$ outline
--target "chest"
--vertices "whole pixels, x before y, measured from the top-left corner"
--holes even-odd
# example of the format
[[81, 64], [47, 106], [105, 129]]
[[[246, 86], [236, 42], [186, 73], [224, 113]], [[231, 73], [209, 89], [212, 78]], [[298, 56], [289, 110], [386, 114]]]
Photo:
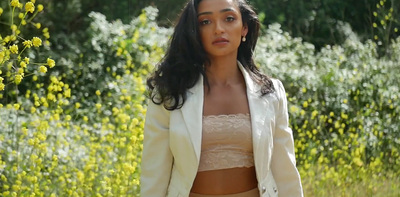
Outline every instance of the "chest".
[[229, 114], [238, 114], [240, 113], [244, 114], [249, 113], [248, 99], [247, 97], [246, 88], [238, 85], [239, 86], [225, 87], [214, 87], [209, 90], [205, 89], [204, 96], [203, 115]]

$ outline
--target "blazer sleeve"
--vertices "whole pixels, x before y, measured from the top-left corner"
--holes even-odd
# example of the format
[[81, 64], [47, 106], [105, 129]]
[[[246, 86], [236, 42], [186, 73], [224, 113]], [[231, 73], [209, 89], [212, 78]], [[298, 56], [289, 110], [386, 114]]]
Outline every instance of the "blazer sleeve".
[[279, 194], [280, 197], [302, 197], [303, 193], [300, 176], [298, 171], [296, 167], [296, 161], [294, 149], [294, 145], [293, 134], [288, 122], [288, 117], [287, 102], [286, 93], [284, 88], [282, 84], [279, 80], [274, 80], [276, 94], [277, 92], [278, 104], [276, 114], [276, 122], [274, 135], [273, 140], [273, 149], [271, 165], [271, 169], [277, 185]]
[[166, 196], [169, 184], [173, 159], [169, 143], [169, 122], [170, 112], [163, 107], [163, 105], [156, 105], [150, 100], [147, 108], [144, 131], [143, 147], [141, 165], [141, 197], [157, 197]]

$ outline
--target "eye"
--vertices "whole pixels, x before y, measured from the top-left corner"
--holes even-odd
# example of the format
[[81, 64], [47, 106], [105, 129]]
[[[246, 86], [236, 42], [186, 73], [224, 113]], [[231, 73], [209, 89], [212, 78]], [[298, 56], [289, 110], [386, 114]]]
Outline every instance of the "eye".
[[226, 21], [231, 22], [235, 20], [236, 19], [232, 16], [228, 16], [226, 19]]
[[211, 23], [211, 21], [207, 19], [203, 19], [205, 20], [201, 20], [200, 23], [199, 21], [200, 25], [206, 25]]

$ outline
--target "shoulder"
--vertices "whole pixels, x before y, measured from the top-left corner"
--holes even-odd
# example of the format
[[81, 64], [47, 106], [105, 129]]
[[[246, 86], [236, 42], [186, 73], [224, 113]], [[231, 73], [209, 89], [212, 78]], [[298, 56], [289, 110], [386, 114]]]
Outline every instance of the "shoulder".
[[286, 92], [283, 84], [280, 80], [275, 78], [271, 78], [271, 80], [273, 83], [274, 91], [275, 89], [274, 94], [276, 94], [279, 98], [283, 97], [286, 97]]

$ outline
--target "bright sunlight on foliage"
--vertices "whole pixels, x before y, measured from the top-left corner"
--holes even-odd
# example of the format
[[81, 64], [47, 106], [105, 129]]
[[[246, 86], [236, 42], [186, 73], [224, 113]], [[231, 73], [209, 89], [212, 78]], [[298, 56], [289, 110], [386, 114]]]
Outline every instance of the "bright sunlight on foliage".
[[[49, 42], [50, 31], [35, 19], [46, 10], [39, 2], [11, 0], [7, 7], [0, 8], [0, 22], [8, 25], [8, 33], [0, 36], [0, 196], [139, 196], [140, 186], [139, 180], [144, 120], [146, 109], [146, 92], [145, 79], [164, 54], [172, 29], [160, 27], [156, 24], [157, 8], [147, 7], [127, 25], [119, 21], [108, 22], [103, 14], [90, 12], [91, 25], [87, 30], [90, 39], [75, 48], [78, 55], [55, 58], [47, 56], [50, 46], [58, 44]], [[292, 37], [281, 29], [277, 23], [264, 30], [256, 50], [256, 61], [267, 74], [282, 80], [287, 90], [289, 103], [290, 123], [294, 132], [296, 154], [306, 196], [399, 196], [400, 172], [400, 123], [399, 114], [400, 38], [391, 41], [387, 48], [388, 55], [379, 57], [374, 39], [362, 43], [346, 23], [337, 28], [349, 37], [343, 45], [326, 46], [317, 52], [313, 45]]]

